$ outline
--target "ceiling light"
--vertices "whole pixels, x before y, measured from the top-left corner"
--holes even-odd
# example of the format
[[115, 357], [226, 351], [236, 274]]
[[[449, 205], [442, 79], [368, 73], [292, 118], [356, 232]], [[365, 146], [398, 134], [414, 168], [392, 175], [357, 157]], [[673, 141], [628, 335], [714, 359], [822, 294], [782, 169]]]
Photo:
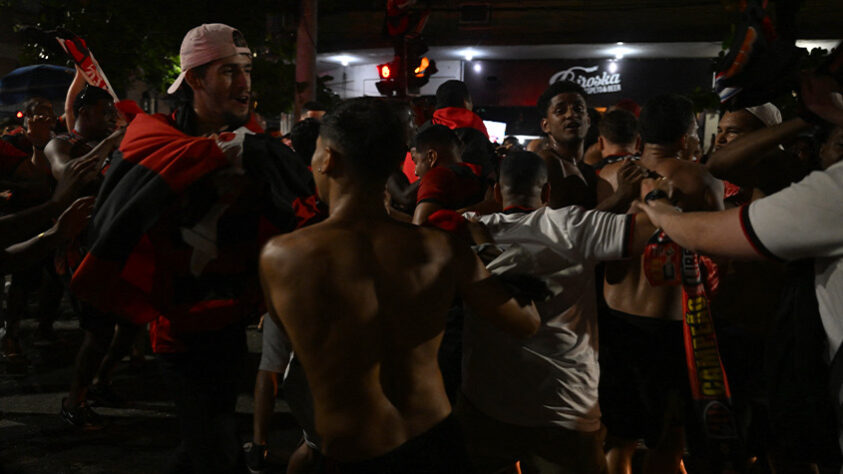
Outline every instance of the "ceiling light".
[[340, 54], [327, 58], [329, 61], [341, 64], [343, 66], [347, 66], [351, 63], [356, 62], [359, 60], [357, 57], [345, 54]]
[[636, 52], [636, 50], [628, 47], [622, 46], [614, 46], [616, 47], [609, 48], [605, 50], [605, 54], [612, 56], [616, 59], [621, 59], [625, 56]]
[[472, 48], [468, 48], [458, 52], [459, 55], [463, 57], [466, 61], [472, 61], [474, 57], [478, 55], [478, 52], [472, 49]]

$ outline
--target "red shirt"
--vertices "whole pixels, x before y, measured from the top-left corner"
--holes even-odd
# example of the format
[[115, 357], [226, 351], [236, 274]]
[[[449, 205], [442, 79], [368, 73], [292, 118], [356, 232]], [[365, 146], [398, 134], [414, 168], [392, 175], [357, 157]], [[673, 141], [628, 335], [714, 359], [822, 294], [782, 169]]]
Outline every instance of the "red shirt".
[[417, 203], [428, 202], [434, 202], [447, 209], [457, 210], [479, 202], [484, 199], [487, 186], [481, 174], [482, 170], [480, 166], [468, 163], [458, 163], [450, 166], [438, 166], [431, 169], [422, 177], [417, 196]]

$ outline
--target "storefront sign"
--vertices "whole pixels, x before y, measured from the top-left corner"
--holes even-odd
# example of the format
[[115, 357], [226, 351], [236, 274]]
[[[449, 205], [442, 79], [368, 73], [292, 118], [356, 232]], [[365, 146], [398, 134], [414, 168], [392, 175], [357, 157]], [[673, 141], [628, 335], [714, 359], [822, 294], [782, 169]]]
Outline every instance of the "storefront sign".
[[619, 92], [622, 90], [620, 73], [611, 73], [605, 69], [601, 69], [601, 65], [589, 66], [574, 66], [560, 71], [552, 75], [549, 82], [551, 84], [560, 81], [570, 81], [581, 85], [588, 95]]

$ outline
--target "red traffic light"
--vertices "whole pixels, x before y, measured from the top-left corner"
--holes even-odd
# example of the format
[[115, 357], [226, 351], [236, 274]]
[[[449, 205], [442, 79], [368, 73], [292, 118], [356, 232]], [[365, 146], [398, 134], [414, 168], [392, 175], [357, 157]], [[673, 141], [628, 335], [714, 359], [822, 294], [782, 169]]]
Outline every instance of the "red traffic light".
[[380, 76], [382, 79], [386, 79], [390, 78], [392, 72], [389, 64], [382, 64], [377, 66], [378, 71]]

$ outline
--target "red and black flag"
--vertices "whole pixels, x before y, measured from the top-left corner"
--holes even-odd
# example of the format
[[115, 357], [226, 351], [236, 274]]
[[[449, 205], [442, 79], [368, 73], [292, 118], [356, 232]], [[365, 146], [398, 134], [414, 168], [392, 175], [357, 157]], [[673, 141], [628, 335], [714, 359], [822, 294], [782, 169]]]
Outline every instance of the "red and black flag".
[[108, 91], [117, 103], [119, 100], [114, 91], [106, 76], [93, 54], [88, 48], [85, 40], [67, 31], [61, 31], [55, 38], [63, 49], [74, 62], [82, 73], [88, 84]]
[[[166, 320], [176, 331], [210, 330], [223, 327], [254, 312], [262, 301], [257, 284], [257, 261], [260, 248], [272, 235], [293, 230], [302, 222], [319, 219], [315, 207], [301, 204], [313, 199], [312, 176], [288, 148], [279, 142], [263, 135], [250, 135], [244, 140], [242, 170], [232, 174], [230, 161], [212, 138], [190, 136], [174, 128], [168, 117], [160, 115], [139, 115], [128, 127], [119, 151], [113, 158], [100, 192], [88, 233], [89, 252], [73, 275], [71, 287], [77, 296], [98, 308], [138, 323]], [[206, 221], [205, 217], [229, 206], [240, 211], [228, 213], [224, 223], [218, 214], [209, 227], [214, 237], [203, 242], [202, 232], [192, 232]], [[251, 196], [250, 205], [236, 207], [243, 194]]]

